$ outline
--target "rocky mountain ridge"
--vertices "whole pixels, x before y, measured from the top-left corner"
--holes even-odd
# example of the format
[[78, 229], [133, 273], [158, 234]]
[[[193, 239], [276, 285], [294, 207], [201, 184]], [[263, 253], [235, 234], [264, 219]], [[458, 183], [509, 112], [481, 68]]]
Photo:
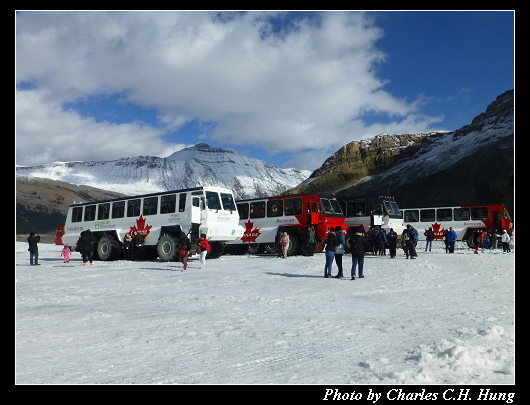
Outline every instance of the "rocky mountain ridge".
[[401, 207], [494, 203], [504, 202], [513, 213], [514, 197], [514, 89], [501, 94], [487, 107], [486, 111], [473, 119], [471, 124], [451, 132], [434, 132], [423, 134], [380, 135], [367, 140], [350, 142], [333, 155], [305, 181], [287, 193], [322, 191], [333, 192], [339, 195], [355, 195], [394, 194]]

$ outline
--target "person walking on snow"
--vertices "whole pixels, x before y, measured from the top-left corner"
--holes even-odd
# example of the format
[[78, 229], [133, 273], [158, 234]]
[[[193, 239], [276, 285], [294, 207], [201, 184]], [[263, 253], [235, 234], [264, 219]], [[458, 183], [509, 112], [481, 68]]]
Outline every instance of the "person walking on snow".
[[188, 265], [187, 261], [191, 249], [191, 245], [190, 241], [187, 236], [184, 232], [181, 232], [180, 235], [181, 239], [178, 246], [179, 250], [179, 260], [183, 265], [183, 272], [187, 271]]
[[201, 268], [204, 268], [206, 264], [206, 255], [209, 253], [211, 249], [208, 241], [205, 234], [201, 234], [200, 236], [200, 240], [197, 249], [196, 253], [197, 252], [199, 256], [199, 260], [201, 265]]
[[61, 252], [61, 256], [65, 257], [64, 258], [63, 261], [65, 263], [69, 263], [69, 257], [72, 252], [71, 251], [67, 244], [64, 244], [64, 246]]

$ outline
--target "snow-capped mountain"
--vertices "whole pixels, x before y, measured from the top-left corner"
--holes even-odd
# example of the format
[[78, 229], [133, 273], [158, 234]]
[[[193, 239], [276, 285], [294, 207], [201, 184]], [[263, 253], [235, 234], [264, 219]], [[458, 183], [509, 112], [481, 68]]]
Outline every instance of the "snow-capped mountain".
[[38, 166], [16, 167], [17, 174], [53, 179], [80, 185], [86, 185], [131, 195], [195, 187], [201, 185], [221, 186], [232, 189], [239, 199], [278, 194], [297, 185], [308, 177], [312, 172], [294, 169], [283, 169], [260, 160], [246, 157], [230, 149], [222, 148], [215, 148], [203, 143], [179, 151], [166, 158], [143, 156], [110, 161], [74, 162], [63, 162]]

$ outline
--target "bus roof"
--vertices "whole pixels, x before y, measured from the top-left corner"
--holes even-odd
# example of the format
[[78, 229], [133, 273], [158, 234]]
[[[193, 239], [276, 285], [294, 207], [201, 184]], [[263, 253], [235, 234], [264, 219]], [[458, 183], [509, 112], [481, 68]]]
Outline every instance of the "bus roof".
[[178, 193], [190, 192], [202, 190], [209, 191], [227, 192], [232, 193], [232, 190], [226, 188], [213, 186], [202, 186], [198, 187], [184, 189], [174, 190], [170, 190], [159, 192], [146, 194], [125, 196], [111, 199], [101, 200], [71, 204], [69, 207], [83, 206], [110, 202], [127, 200], [137, 198], [141, 198]]
[[251, 198], [236, 200], [237, 203], [253, 201], [268, 200], [280, 199], [289, 198], [300, 197], [312, 195], [318, 195], [319, 197], [330, 198], [336, 198], [335, 194], [331, 193], [326, 193], [316, 192], [314, 193], [306, 193], [290, 195], [267, 196], [265, 197]]

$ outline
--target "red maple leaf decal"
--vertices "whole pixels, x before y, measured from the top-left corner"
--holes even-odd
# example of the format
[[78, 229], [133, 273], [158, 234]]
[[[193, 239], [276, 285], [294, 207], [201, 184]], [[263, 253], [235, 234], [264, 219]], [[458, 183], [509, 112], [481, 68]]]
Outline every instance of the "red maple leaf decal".
[[[442, 240], [444, 232], [448, 230], [444, 228], [443, 227], [440, 231], [441, 224], [438, 224], [436, 221], [433, 225], [432, 223], [432, 229], [434, 233], [435, 237], [435, 240]], [[426, 233], [428, 230], [429, 229], [425, 229]]]
[[260, 235], [260, 232], [259, 232], [261, 228], [254, 228], [253, 230], [254, 222], [249, 221], [245, 223], [246, 229], [242, 238], [240, 239], [244, 242], [256, 242], [256, 238]]
[[133, 231], [137, 231], [142, 237], [142, 238], [145, 243], [145, 239], [150, 232], [151, 227], [152, 228], [151, 224], [146, 226], [146, 220], [141, 214], [139, 218], [139, 219], [136, 220], [136, 226], [130, 227], [130, 231], [131, 235]]

